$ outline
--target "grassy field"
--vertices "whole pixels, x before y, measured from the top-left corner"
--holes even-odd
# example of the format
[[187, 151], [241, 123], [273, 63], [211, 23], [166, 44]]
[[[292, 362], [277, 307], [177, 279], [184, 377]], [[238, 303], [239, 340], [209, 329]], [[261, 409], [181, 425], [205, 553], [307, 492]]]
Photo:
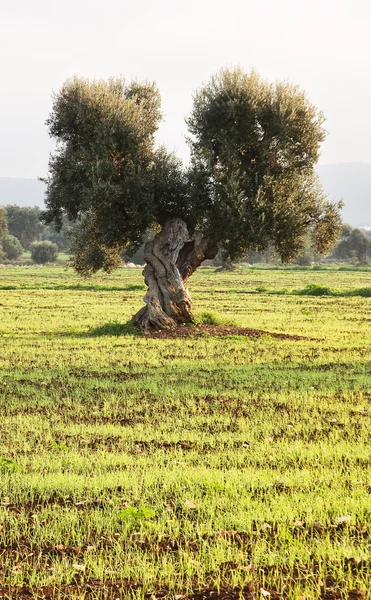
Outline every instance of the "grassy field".
[[64, 267], [3, 268], [0, 272], [0, 598], [103, 599], [129, 598], [216, 599], [364, 600], [371, 598], [371, 346], [371, 270], [245, 269], [237, 273], [215, 274], [211, 268], [200, 269], [189, 282], [196, 318], [292, 335], [300, 338], [278, 339], [267, 334], [256, 338], [239, 336], [211, 337], [204, 333], [187, 339], [151, 339], [133, 334], [124, 324], [141, 305], [144, 292], [140, 269], [123, 269], [85, 281]]

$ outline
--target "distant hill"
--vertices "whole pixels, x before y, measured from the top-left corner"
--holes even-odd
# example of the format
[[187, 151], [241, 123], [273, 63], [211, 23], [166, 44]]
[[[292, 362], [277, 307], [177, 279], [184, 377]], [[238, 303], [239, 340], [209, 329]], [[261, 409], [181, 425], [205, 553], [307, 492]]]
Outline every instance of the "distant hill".
[[344, 221], [354, 227], [371, 227], [371, 163], [340, 163], [342, 164], [324, 165], [317, 166], [317, 171], [325, 191], [331, 199], [343, 199], [344, 203], [344, 207], [342, 212]]
[[[343, 211], [343, 220], [354, 227], [371, 227], [371, 163], [343, 163], [330, 165], [321, 165], [317, 167], [317, 171], [324, 188], [329, 197], [336, 200], [343, 199], [345, 205]], [[32, 179], [0, 178], [0, 205], [15, 204], [22, 206], [37, 206], [44, 208], [43, 195], [44, 197], [45, 184], [37, 180]]]
[[45, 184], [37, 179], [5, 178], [0, 178], [0, 205], [15, 204], [21, 206], [37, 206], [41, 208], [45, 208], [43, 199], [45, 188]]

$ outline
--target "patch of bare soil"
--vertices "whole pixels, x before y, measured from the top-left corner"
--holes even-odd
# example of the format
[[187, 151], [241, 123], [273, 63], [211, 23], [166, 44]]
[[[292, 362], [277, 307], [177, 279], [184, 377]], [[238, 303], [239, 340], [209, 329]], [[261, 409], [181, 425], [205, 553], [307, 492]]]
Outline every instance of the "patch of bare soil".
[[263, 335], [268, 335], [277, 339], [292, 340], [303, 340], [308, 338], [302, 336], [247, 328], [238, 327], [233, 325], [217, 325], [204, 324], [194, 326], [188, 325], [178, 326], [172, 329], [166, 329], [145, 333], [146, 337], [158, 339], [171, 339], [195, 337], [214, 337], [237, 336], [241, 336], [251, 338], [259, 338]]

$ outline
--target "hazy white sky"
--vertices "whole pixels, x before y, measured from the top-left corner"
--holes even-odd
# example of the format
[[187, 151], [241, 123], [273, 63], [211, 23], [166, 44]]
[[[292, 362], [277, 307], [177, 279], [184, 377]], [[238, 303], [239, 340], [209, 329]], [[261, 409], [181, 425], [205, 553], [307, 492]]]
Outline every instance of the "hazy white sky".
[[46, 175], [48, 155], [52, 147], [44, 123], [50, 111], [52, 91], [58, 91], [65, 79], [74, 75], [101, 78], [117, 75], [157, 81], [161, 91], [165, 116], [158, 138], [170, 149], [174, 149], [186, 160], [188, 153], [184, 137], [186, 130], [184, 119], [192, 106], [192, 93], [220, 67], [239, 65], [247, 71], [254, 67], [266, 80], [287, 79], [300, 85], [307, 93], [313, 103], [323, 110], [327, 118], [328, 137], [322, 148], [321, 163], [371, 161], [371, 1], [366, 0], [96, 0], [0, 0], [0, 73], [1, 77], [0, 146], [0, 177], [36, 177]]

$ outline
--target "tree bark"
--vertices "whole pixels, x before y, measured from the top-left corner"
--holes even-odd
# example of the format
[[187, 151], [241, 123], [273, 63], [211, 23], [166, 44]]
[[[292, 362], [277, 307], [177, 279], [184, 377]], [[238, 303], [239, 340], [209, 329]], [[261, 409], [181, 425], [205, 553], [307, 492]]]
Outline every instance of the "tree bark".
[[217, 252], [217, 247], [208, 237], [198, 233], [194, 240], [190, 240], [186, 224], [181, 218], [169, 218], [155, 238], [145, 244], [144, 256], [147, 263], [143, 271], [144, 279], [148, 289], [144, 298], [145, 306], [132, 318], [132, 323], [148, 332], [166, 328], [174, 328], [179, 324], [183, 324], [192, 321], [192, 315], [191, 311], [192, 301], [185, 284], [189, 277], [206, 258], [213, 258]]

